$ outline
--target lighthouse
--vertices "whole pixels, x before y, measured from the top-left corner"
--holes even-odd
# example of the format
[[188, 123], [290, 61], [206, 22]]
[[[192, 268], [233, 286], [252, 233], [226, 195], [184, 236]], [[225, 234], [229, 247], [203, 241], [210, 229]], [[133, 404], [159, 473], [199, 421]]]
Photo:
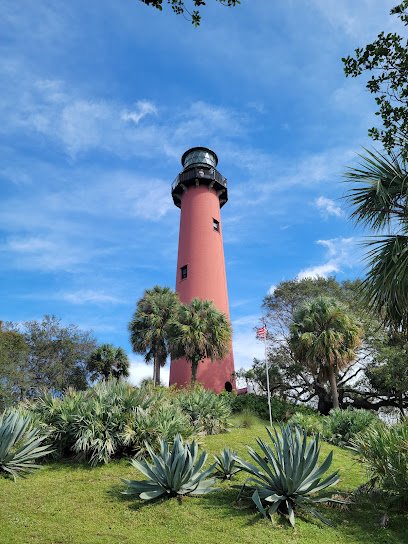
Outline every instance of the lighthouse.
[[[216, 168], [218, 161], [217, 155], [210, 149], [203, 147], [195, 147], [186, 151], [181, 158], [183, 169], [172, 185], [172, 195], [174, 203], [181, 210], [176, 278], [176, 290], [182, 303], [188, 303], [194, 298], [211, 300], [217, 309], [229, 317], [228, 297], [220, 209], [228, 201], [227, 181]], [[232, 344], [230, 351], [224, 359], [213, 362], [208, 358], [198, 364], [197, 381], [205, 387], [218, 393], [224, 390], [230, 391], [235, 388]], [[170, 373], [170, 385], [182, 386], [191, 383], [191, 364], [183, 359], [171, 360]]]

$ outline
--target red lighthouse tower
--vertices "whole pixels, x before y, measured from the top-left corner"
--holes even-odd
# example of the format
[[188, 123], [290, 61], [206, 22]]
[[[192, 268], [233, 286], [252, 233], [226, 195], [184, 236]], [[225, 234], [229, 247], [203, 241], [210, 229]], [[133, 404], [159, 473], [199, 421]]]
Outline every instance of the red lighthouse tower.
[[[185, 152], [181, 159], [183, 170], [176, 178], [172, 186], [172, 196], [175, 205], [181, 209], [176, 284], [176, 291], [184, 304], [195, 298], [211, 300], [218, 309], [229, 317], [228, 297], [223, 246], [220, 209], [227, 201], [227, 180], [216, 169], [218, 161], [217, 155], [206, 147], [194, 147]], [[232, 345], [230, 352], [223, 360], [212, 362], [208, 358], [199, 364], [197, 374], [197, 381], [218, 393], [225, 389], [229, 391], [235, 387]], [[170, 371], [170, 385], [185, 385], [191, 383], [191, 364], [182, 358], [171, 362]]]

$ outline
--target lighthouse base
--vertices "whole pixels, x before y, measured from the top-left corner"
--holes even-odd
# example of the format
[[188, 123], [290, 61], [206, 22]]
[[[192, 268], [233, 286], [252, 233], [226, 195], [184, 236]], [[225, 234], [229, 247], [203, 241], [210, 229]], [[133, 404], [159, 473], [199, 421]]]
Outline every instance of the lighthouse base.
[[[205, 359], [198, 364], [196, 383], [200, 383], [206, 389], [212, 390], [216, 393], [220, 393], [223, 391], [231, 391], [236, 389], [234, 373], [234, 365], [232, 353], [222, 360], [213, 362], [209, 359]], [[176, 359], [171, 361], [169, 385], [173, 385], [177, 387], [183, 387], [191, 385], [191, 378], [192, 374], [191, 363], [184, 359]]]

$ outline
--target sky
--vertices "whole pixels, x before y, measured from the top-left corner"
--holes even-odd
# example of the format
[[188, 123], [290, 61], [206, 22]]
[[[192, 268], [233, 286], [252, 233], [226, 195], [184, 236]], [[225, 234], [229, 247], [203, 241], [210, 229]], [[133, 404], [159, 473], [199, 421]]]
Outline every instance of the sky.
[[[355, 164], [363, 146], [373, 146], [366, 131], [376, 123], [374, 98], [365, 90], [364, 78], [345, 79], [341, 58], [374, 39], [381, 30], [395, 30], [396, 21], [388, 14], [396, 0], [243, 0], [240, 6], [228, 9], [211, 0], [202, 10], [202, 24], [198, 29], [166, 7], [161, 13], [135, 0], [70, 0], [3, 0], [0, 30], [0, 319], [19, 323], [52, 314], [83, 329], [93, 331], [98, 341], [123, 347], [130, 354], [132, 383], [153, 373], [140, 356], [132, 353], [127, 327], [142, 291], [157, 284], [175, 287], [179, 216], [170, 194], [171, 183], [181, 169], [180, 156], [192, 146], [209, 146], [219, 157], [218, 169], [228, 179], [229, 201], [221, 210], [236, 369], [250, 367], [254, 356], [262, 357], [263, 349], [253, 333], [262, 315], [262, 298], [284, 279], [335, 275], [339, 281], [364, 275], [362, 232], [349, 221], [342, 175], [347, 166]], [[168, 380], [168, 364], [161, 377]]]

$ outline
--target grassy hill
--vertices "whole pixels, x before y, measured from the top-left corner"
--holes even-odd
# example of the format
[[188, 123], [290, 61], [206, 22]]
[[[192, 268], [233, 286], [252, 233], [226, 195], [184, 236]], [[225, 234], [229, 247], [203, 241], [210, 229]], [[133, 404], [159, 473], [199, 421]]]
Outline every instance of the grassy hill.
[[[198, 544], [326, 544], [331, 542], [339, 544], [402, 544], [408, 542], [408, 517], [401, 515], [393, 515], [387, 528], [380, 528], [379, 522], [382, 512], [373, 500], [351, 505], [347, 511], [322, 506], [323, 513], [337, 525], [333, 529], [313, 519], [303, 519], [297, 515], [295, 530], [281, 518], [277, 517], [274, 524], [262, 519], [249, 504], [233, 504], [238, 492], [228, 483], [219, 483], [222, 491], [199, 498], [185, 498], [180, 504], [176, 499], [146, 504], [120, 494], [124, 487], [119, 478], [139, 479], [140, 475], [124, 460], [96, 468], [70, 463], [52, 463], [23, 480], [14, 481], [0, 478], [0, 543], [11, 544], [177, 544], [181, 543]], [[204, 437], [201, 444], [210, 454], [217, 453], [224, 447], [232, 447], [241, 455], [246, 457], [246, 444], [254, 445], [256, 436], [267, 436], [262, 423], [258, 423], [249, 429], [234, 429], [226, 434]], [[334, 450], [333, 468], [340, 468], [341, 480], [337, 487], [338, 491], [351, 491], [366, 480], [364, 470], [349, 451], [323, 443], [322, 454]], [[244, 481], [246, 475], [239, 475], [234, 484]]]

